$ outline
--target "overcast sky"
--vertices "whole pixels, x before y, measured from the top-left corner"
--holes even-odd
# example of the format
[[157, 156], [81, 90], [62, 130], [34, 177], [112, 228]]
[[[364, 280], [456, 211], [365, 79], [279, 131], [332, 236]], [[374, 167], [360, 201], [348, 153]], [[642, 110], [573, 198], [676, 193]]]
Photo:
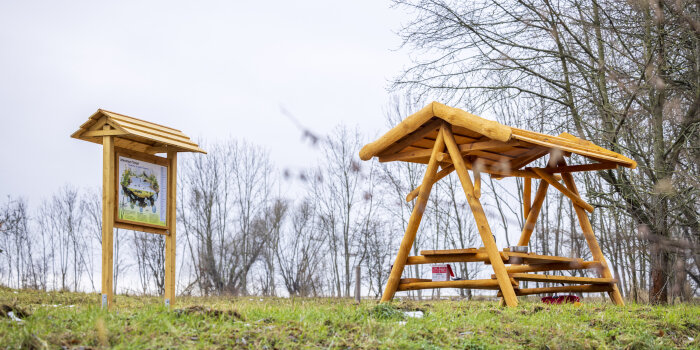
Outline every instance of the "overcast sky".
[[196, 140], [220, 140], [227, 137], [244, 138], [268, 148], [279, 168], [299, 169], [313, 165], [316, 155], [301, 140], [301, 133], [280, 111], [281, 104], [315, 132], [323, 134], [339, 123], [358, 125], [368, 134], [377, 135], [386, 129], [383, 112], [390, 99], [389, 81], [409, 63], [405, 52], [396, 50], [401, 42], [395, 33], [408, 16], [399, 9], [391, 9], [388, 1], [268, 1], [239, 3], [231, 1], [20, 1], [0, 0], [0, 195], [26, 196], [33, 207], [67, 183], [82, 187], [98, 187], [101, 181], [101, 146], [69, 137], [98, 107], [177, 128]]

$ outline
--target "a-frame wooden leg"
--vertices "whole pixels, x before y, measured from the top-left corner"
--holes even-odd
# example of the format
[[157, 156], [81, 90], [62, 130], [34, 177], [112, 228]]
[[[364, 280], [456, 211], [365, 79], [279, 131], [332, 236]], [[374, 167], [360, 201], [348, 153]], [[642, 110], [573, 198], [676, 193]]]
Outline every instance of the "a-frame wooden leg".
[[[586, 212], [583, 208], [574, 203], [573, 203], [582, 231], [591, 252], [594, 260], [599, 261], [602, 266], [601, 274], [603, 278], [613, 278], [612, 274], [600, 247], [595, 236], [590, 222]], [[612, 285], [613, 290], [608, 293], [613, 303], [620, 306], [624, 306], [624, 301], [620, 293], [616, 283]], [[562, 178], [566, 186], [573, 192], [578, 195], [579, 193], [575, 184], [573, 177], [570, 173], [562, 173]]]
[[442, 133], [451, 158], [459, 177], [461, 183], [476, 222], [478, 230], [486, 250], [504, 299], [507, 306], [514, 307], [518, 304], [514, 290], [499, 251], [497, 247], [481, 204], [479, 200], [474, 194], [474, 188], [466, 166], [458, 146], [450, 129], [450, 126], [445, 124], [440, 128]]
[[428, 165], [419, 192], [418, 196], [408, 223], [405, 234], [403, 238], [389, 277], [381, 300], [383, 302], [390, 301], [393, 297], [398, 287], [401, 276], [409, 253], [413, 245], [423, 214], [425, 210], [430, 192], [435, 181], [438, 166], [437, 155], [444, 150], [443, 134], [439, 132], [434, 145]]
[[538, 217], [548, 189], [549, 185], [546, 181], [541, 181], [536, 192], [534, 200], [531, 207], [528, 212], [518, 244], [520, 246], [526, 246], [528, 245]]

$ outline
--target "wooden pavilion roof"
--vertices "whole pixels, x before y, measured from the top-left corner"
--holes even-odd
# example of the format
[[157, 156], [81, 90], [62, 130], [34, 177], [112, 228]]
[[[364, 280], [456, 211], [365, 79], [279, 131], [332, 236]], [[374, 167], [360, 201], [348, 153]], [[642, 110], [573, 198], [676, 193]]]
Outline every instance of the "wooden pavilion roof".
[[[375, 141], [364, 146], [360, 152], [361, 159], [367, 160], [377, 156], [380, 162], [401, 161], [420, 163], [427, 163], [441, 124], [446, 122], [452, 125], [453, 134], [465, 159], [471, 163], [480, 162], [486, 167], [484, 172], [495, 173], [487, 169], [501, 169], [497, 173], [501, 175], [518, 175], [519, 170], [536, 160], [551, 153], [567, 156], [577, 154], [593, 161], [593, 163], [567, 167], [573, 171], [609, 169], [619, 166], [635, 168], [636, 162], [622, 155], [566, 133], [556, 136], [510, 127], [437, 102], [432, 102], [421, 110], [408, 117]], [[444, 165], [451, 162], [447, 154], [442, 154], [438, 159]]]
[[107, 124], [113, 129], [108, 131], [110, 135], [115, 136], [115, 146], [152, 154], [170, 151], [183, 152], [193, 152], [206, 153], [186, 135], [179, 130], [106, 110], [99, 109], [70, 136], [74, 138], [101, 144], [105, 133], [102, 128]]

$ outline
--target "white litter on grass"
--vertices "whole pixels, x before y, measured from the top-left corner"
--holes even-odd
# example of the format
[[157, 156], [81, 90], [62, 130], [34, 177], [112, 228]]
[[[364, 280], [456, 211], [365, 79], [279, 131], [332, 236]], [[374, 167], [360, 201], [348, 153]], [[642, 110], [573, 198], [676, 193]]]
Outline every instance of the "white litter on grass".
[[460, 335], [465, 336], [469, 335], [473, 335], [475, 333], [471, 331], [464, 331], [466, 332], [461, 332]]
[[13, 321], [20, 323], [24, 322], [23, 321], [23, 320], [19, 318], [15, 315], [13, 311], [8, 311], [10, 312], [7, 312], [8, 317]]
[[397, 323], [400, 325], [405, 325], [406, 323], [406, 321], [401, 321]]
[[687, 337], [690, 342], [693, 342], [694, 340], [694, 338], [692, 337]]
[[421, 311], [404, 311], [404, 314], [409, 317], [416, 318], [422, 318], [424, 315], [425, 314]]

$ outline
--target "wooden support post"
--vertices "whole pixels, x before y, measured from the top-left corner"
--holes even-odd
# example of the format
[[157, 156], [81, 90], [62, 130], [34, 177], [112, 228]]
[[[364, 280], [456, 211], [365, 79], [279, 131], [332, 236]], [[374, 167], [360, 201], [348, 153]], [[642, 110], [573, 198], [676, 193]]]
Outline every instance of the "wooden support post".
[[536, 222], [546, 195], [549, 184], [544, 181], [540, 181], [540, 184], [537, 190], [532, 206], [529, 211], [518, 243], [519, 246], [527, 246], [529, 242], [531, 235], [534, 230]]
[[438, 133], [428, 165], [419, 191], [418, 198], [415, 204], [407, 226], [405, 234], [403, 238], [383, 294], [381, 301], [383, 302], [390, 301], [393, 297], [398, 287], [401, 276], [409, 253], [414, 243], [415, 237], [428, 201], [429, 194], [433, 186], [438, 167], [437, 154], [443, 151], [444, 147], [443, 132]]
[[523, 178], [524, 183], [523, 194], [523, 210], [524, 218], [527, 219], [531, 208], [531, 182], [532, 182], [531, 178]]
[[169, 230], [169, 234], [165, 236], [165, 265], [164, 288], [164, 301], [166, 306], [170, 307], [174, 305], [175, 299], [176, 285], [175, 281], [176, 277], [176, 209], [177, 153], [173, 151], [168, 151], [167, 155], [169, 162], [167, 190], [167, 219]]
[[551, 185], [556, 188], [561, 192], [568, 197], [577, 205], [592, 213], [594, 209], [591, 205], [586, 202], [576, 193], [570, 190], [560, 183], [551, 175], [545, 171], [538, 168], [532, 170], [539, 175], [540, 175], [543, 180], [548, 182]]
[[[591, 251], [594, 260], [599, 262], [601, 265], [601, 277], [606, 278], [613, 278], [612, 274], [595, 236], [587, 214], [583, 208], [573, 201], [572, 201], [584, 236]], [[624, 306], [624, 301], [620, 293], [616, 283], [612, 283], [612, 290], [607, 292], [615, 305]], [[578, 191], [571, 173], [562, 173], [562, 177], [567, 188], [576, 195], [580, 195]]]
[[[116, 194], [115, 183], [115, 161], [114, 140], [112, 135], [103, 136], [103, 182], [102, 205], [102, 285], [101, 283], [102, 297], [101, 302], [102, 308], [109, 308], [113, 300], [113, 231], [115, 208], [115, 198]], [[107, 131], [111, 130], [110, 125], [104, 125], [103, 130]]]
[[513, 307], [517, 306], [518, 302], [511, 282], [491, 231], [485, 214], [479, 199], [475, 197], [473, 185], [468, 173], [468, 170], [463, 159], [459, 148], [448, 124], [443, 124], [441, 131], [446, 145], [453, 162], [474, 217], [477, 224], [477, 228], [485, 247], [490, 262], [496, 275], [499, 286], [504, 296], [505, 302], [507, 306]]

